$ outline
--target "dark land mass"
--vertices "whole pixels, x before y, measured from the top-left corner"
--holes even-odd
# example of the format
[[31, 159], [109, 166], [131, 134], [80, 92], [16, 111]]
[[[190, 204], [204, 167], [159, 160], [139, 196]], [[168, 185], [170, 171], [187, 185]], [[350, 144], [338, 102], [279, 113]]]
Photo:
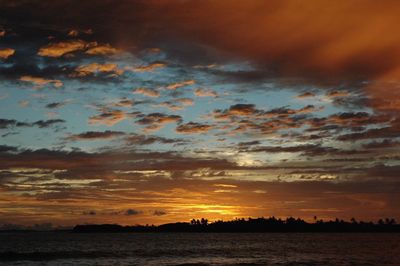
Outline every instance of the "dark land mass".
[[190, 222], [182, 222], [163, 224], [158, 226], [152, 225], [144, 225], [124, 226], [116, 224], [93, 224], [77, 225], [71, 230], [76, 233], [123, 232], [211, 232], [215, 233], [222, 232], [400, 232], [400, 225], [393, 219], [378, 220], [378, 223], [357, 221], [353, 218], [350, 222], [337, 219], [333, 221], [327, 221], [317, 220], [313, 223], [309, 223], [301, 219], [297, 218], [278, 219], [274, 217], [269, 218], [243, 219], [238, 219], [230, 221], [218, 221], [209, 223], [207, 219], [195, 220], [194, 219]]

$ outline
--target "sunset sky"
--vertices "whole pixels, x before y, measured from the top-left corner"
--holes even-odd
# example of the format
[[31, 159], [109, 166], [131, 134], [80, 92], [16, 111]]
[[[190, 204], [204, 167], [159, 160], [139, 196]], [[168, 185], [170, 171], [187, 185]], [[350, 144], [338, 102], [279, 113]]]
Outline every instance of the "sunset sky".
[[96, 1], [46, 1], [18, 0], [0, 2], [0, 224], [19, 224], [52, 223], [56, 225], [73, 225], [79, 223], [159, 224], [204, 217], [210, 220], [244, 217], [293, 216], [312, 221], [315, 215], [320, 219], [351, 218], [374, 221], [387, 217], [400, 218], [400, 1], [248, 1], [151, 1], [104, 0]]

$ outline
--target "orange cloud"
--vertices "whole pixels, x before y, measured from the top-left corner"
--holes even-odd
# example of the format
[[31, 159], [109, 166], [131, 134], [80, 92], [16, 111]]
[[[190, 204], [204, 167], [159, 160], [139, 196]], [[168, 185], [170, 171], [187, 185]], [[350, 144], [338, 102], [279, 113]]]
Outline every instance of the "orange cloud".
[[173, 111], [177, 111], [185, 109], [184, 108], [184, 106], [178, 105], [170, 101], [166, 101], [164, 102], [163, 102], [155, 106], [157, 106], [164, 107], [169, 109]]
[[[108, 44], [99, 44], [96, 42], [87, 42], [79, 39], [77, 40], [72, 40], [54, 43], [51, 43], [39, 49], [38, 55], [48, 57], [59, 57], [73, 52], [86, 50], [85, 53], [91, 55], [109, 55], [116, 54], [120, 52], [120, 50], [115, 48]], [[78, 32], [76, 31], [70, 31], [69, 36], [77, 36]]]
[[311, 92], [307, 92], [303, 93], [295, 97], [298, 99], [310, 98], [315, 97], [315, 94]]
[[194, 92], [195, 95], [199, 97], [217, 97], [218, 95], [216, 91], [209, 89], [197, 88]]
[[179, 98], [172, 100], [163, 102], [155, 106], [159, 106], [167, 108], [174, 111], [182, 110], [186, 107], [184, 106], [190, 106], [194, 104], [194, 103], [193, 99], [187, 98]]
[[178, 83], [173, 83], [167, 86], [166, 88], [170, 90], [176, 90], [178, 88], [185, 86], [191, 85], [195, 83], [195, 80], [185, 80], [187, 81], [176, 82]]
[[104, 110], [103, 112], [97, 115], [93, 116], [89, 118], [89, 124], [101, 124], [109, 126], [113, 126], [114, 124], [118, 123], [127, 118], [127, 114], [125, 112], [118, 110]]
[[[316, 0], [304, 1], [290, 0], [284, 1], [274, 0], [268, 1], [254, 0], [210, 1], [206, 0], [165, 3], [150, 0], [146, 6], [147, 13], [142, 12], [141, 20], [143, 24], [167, 25], [165, 31], [171, 35], [177, 34], [186, 40], [203, 44], [251, 61], [264, 69], [273, 69], [274, 77], [283, 78], [298, 78], [320, 84], [341, 84], [345, 82], [362, 86], [370, 99], [369, 103], [373, 108], [383, 111], [400, 111], [398, 82], [400, 81], [400, 36], [398, 32], [400, 5], [397, 1], [385, 1], [378, 3], [372, 0], [358, 1], [349, 1], [341, 0], [328, 2]], [[370, 82], [363, 86], [362, 81]], [[177, 89], [172, 84], [170, 89]]]
[[156, 90], [148, 88], [141, 87], [143, 88], [138, 88], [133, 91], [133, 93], [137, 94], [141, 94], [149, 97], [159, 97], [160, 95], [160, 93]]
[[21, 81], [33, 83], [38, 86], [40, 87], [44, 86], [48, 84], [53, 84], [56, 88], [63, 86], [63, 84], [60, 80], [46, 79], [38, 77], [28, 76], [22, 76], [20, 79]]
[[137, 123], [141, 125], [145, 125], [144, 131], [149, 132], [156, 131], [160, 129], [166, 124], [171, 123], [180, 122], [182, 121], [182, 117], [177, 115], [169, 115], [161, 113], [152, 113], [142, 117], [141, 119], [136, 122]]
[[0, 59], [6, 59], [15, 54], [15, 50], [11, 48], [0, 48]]
[[94, 55], [113, 55], [121, 52], [121, 50], [115, 48], [108, 44], [103, 44], [105, 45], [98, 45], [94, 47], [89, 48], [85, 53], [87, 54]]
[[89, 46], [94, 45], [81, 40], [73, 40], [69, 41], [55, 43], [52, 43], [39, 49], [38, 54], [38, 55], [48, 57], [60, 57], [68, 53], [74, 52], [76, 51], [83, 50]]
[[91, 63], [91, 64], [79, 66], [75, 70], [76, 73], [71, 76], [73, 76], [82, 77], [100, 72], [103, 73], [107, 73], [112, 75], [120, 75], [124, 72], [123, 70], [118, 68], [119, 67], [115, 64], [109, 63], [103, 64], [95, 63]]
[[197, 123], [193, 122], [190, 122], [185, 124], [179, 125], [176, 129], [176, 131], [179, 133], [188, 134], [199, 133], [203, 133], [207, 132], [212, 129], [212, 126], [210, 125]]
[[161, 63], [157, 62], [155, 63], [154, 63], [147, 65], [135, 67], [126, 67], [127, 70], [130, 70], [136, 72], [145, 72], [152, 71], [157, 68], [163, 68], [167, 65], [165, 63]]
[[336, 91], [332, 91], [326, 94], [327, 97], [330, 98], [345, 97], [347, 97], [351, 95], [346, 91], [340, 91], [334, 90]]
[[71, 30], [68, 32], [68, 36], [73, 37], [77, 37], [79, 35], [79, 31], [77, 30]]
[[180, 103], [186, 106], [190, 106], [194, 104], [194, 103], [193, 99], [187, 98], [179, 98], [175, 99], [175, 101]]
[[76, 37], [82, 33], [87, 34], [89, 35], [93, 33], [94, 32], [90, 29], [83, 30], [71, 29], [68, 33], [67, 35], [71, 37]]

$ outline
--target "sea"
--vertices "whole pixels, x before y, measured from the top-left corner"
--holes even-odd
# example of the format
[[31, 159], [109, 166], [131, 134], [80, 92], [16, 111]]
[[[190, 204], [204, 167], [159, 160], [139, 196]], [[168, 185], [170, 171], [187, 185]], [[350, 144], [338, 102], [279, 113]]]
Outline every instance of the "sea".
[[0, 265], [172, 265], [189, 265], [193, 266], [218, 265], [312, 265], [391, 265], [396, 266], [400, 265], [400, 234], [392, 233], [84, 233], [62, 232], [0, 232]]

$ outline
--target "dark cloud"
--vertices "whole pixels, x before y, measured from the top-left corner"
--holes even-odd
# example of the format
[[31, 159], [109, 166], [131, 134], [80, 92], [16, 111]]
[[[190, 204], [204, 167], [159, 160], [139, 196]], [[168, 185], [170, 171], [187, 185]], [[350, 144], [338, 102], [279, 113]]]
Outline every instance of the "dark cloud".
[[88, 123], [91, 124], [101, 124], [109, 126], [112, 126], [126, 119], [127, 118], [132, 116], [132, 114], [127, 113], [123, 111], [119, 110], [106, 109], [102, 109], [99, 114], [89, 117]]
[[62, 119], [61, 119], [39, 120], [35, 122], [30, 123], [26, 122], [20, 122], [16, 120], [12, 119], [0, 119], [0, 129], [3, 129], [11, 127], [31, 127], [36, 126], [40, 128], [47, 128], [60, 123], [65, 123], [66, 121]]
[[28, 126], [28, 124], [26, 123], [16, 121], [18, 120], [10, 119], [0, 119], [0, 129], [4, 129], [12, 126], [18, 126], [16, 127], [23, 126]]
[[94, 216], [97, 215], [97, 212], [93, 210], [89, 210], [91, 211], [85, 211], [81, 213], [84, 215]]
[[168, 214], [164, 211], [160, 210], [155, 210], [153, 213], [153, 215], [158, 216], [162, 216]]
[[52, 102], [54, 103], [50, 103], [46, 105], [46, 108], [53, 109], [59, 108], [65, 105], [67, 103], [63, 102]]
[[138, 215], [142, 213], [142, 211], [137, 210], [133, 209], [129, 209], [125, 211], [125, 215], [129, 216]]
[[385, 126], [378, 128], [374, 128], [368, 129], [362, 132], [356, 133], [345, 134], [338, 137], [337, 138], [338, 140], [345, 141], [350, 141], [365, 140], [369, 139], [386, 138], [396, 138], [399, 136], [400, 132], [400, 125], [399, 121], [395, 120], [390, 123], [390, 126]]
[[339, 151], [338, 149], [330, 147], [324, 147], [319, 145], [309, 144], [305, 144], [307, 145], [289, 146], [261, 146], [252, 148], [248, 150], [245, 151], [248, 152], [256, 152], [277, 153], [284, 152], [293, 153], [300, 152], [306, 155], [310, 155], [314, 156], [321, 155], [325, 155], [330, 154], [330, 153]]
[[243, 142], [238, 143], [238, 146], [241, 147], [247, 147], [261, 144], [260, 141], [256, 140], [255, 141]]
[[23, 149], [18, 149], [17, 153], [13, 147], [9, 147], [0, 153], [0, 158], [3, 168], [18, 167], [35, 168], [39, 168], [43, 167], [43, 162], [46, 162], [46, 169], [65, 169], [69, 172], [60, 173], [60, 176], [80, 175], [97, 176], [92, 173], [97, 173], [101, 176], [105, 173], [116, 170], [120, 171], [139, 170], [179, 170], [205, 168], [216, 169], [241, 169], [237, 164], [226, 160], [210, 157], [194, 158], [196, 157], [188, 157], [172, 152], [150, 152], [128, 151], [107, 151], [95, 153], [90, 153], [79, 151], [71, 151], [40, 149], [35, 150]]
[[76, 141], [83, 140], [94, 140], [105, 139], [109, 139], [122, 136], [126, 134], [125, 133], [120, 131], [111, 131], [107, 130], [107, 131], [100, 132], [102, 131], [90, 131], [78, 134], [71, 135], [66, 138], [68, 140]]
[[188, 134], [201, 133], [205, 133], [212, 129], [212, 126], [210, 125], [193, 122], [189, 122], [189, 123], [179, 125], [176, 129], [177, 132], [179, 133]]
[[396, 141], [389, 139], [384, 139], [383, 141], [379, 142], [380, 141], [375, 141], [368, 143], [362, 145], [363, 148], [368, 149], [375, 149], [390, 148], [394, 148], [400, 145], [400, 141]]
[[52, 119], [48, 120], [39, 120], [31, 124], [34, 126], [38, 126], [40, 128], [46, 128], [51, 126], [55, 124], [63, 123], [67, 122], [65, 120], [61, 119]]
[[126, 143], [130, 145], [148, 145], [156, 143], [169, 144], [173, 144], [184, 143], [187, 141], [180, 139], [174, 139], [161, 137], [157, 136], [133, 134], [131, 134], [125, 138]]
[[313, 93], [311, 92], [305, 92], [301, 94], [296, 97], [296, 98], [301, 99], [313, 97], [317, 96]]
[[[309, 1], [305, 3], [254, 0], [244, 1], [172, 1], [167, 4], [156, 1], [120, 1], [116, 4], [107, 0], [97, 1], [95, 7], [91, 1], [74, 5], [69, 1], [45, 2], [31, 1], [2, 2], [1, 9], [4, 23], [18, 30], [22, 30], [33, 39], [40, 37], [46, 37], [45, 33], [52, 29], [54, 36], [66, 38], [71, 29], [93, 29], [91, 38], [102, 39], [105, 44], [118, 43], [125, 49], [132, 51], [143, 48], [156, 47], [162, 39], [162, 48], [167, 54], [191, 65], [204, 63], [213, 59], [227, 58], [232, 59], [241, 58], [250, 59], [260, 70], [268, 69], [273, 78], [313, 80], [317, 83], [340, 84], [344, 81], [351, 85], [366, 80], [377, 81], [362, 86], [371, 97], [368, 102], [373, 108], [397, 110], [398, 104], [397, 90], [390, 90], [385, 86], [376, 85], [398, 78], [398, 66], [400, 62], [397, 49], [400, 39], [395, 36], [399, 6], [394, 2], [378, 5], [373, 1], [367, 1], [360, 10], [358, 3], [349, 3], [342, 1], [327, 6], [318, 1]], [[267, 72], [261, 70], [260, 78], [265, 77]], [[250, 76], [248, 80], [256, 80], [257, 76]], [[298, 34], [298, 28], [302, 28], [302, 35]], [[361, 17], [354, 17], [354, 13], [359, 13]], [[70, 10], [67, 16], [63, 10]], [[281, 27], [274, 27], [278, 22]], [[239, 76], [237, 72], [231, 76]]]
[[0, 145], [0, 153], [10, 152], [14, 152], [18, 151], [18, 148], [16, 147], [5, 145]]
[[160, 113], [149, 113], [151, 114], [144, 115], [138, 120], [136, 122], [137, 124], [146, 126], [145, 129], [147, 131], [154, 131], [159, 129], [165, 125], [165, 124], [172, 123], [178, 123], [182, 121], [182, 117], [178, 115], [171, 115]]

